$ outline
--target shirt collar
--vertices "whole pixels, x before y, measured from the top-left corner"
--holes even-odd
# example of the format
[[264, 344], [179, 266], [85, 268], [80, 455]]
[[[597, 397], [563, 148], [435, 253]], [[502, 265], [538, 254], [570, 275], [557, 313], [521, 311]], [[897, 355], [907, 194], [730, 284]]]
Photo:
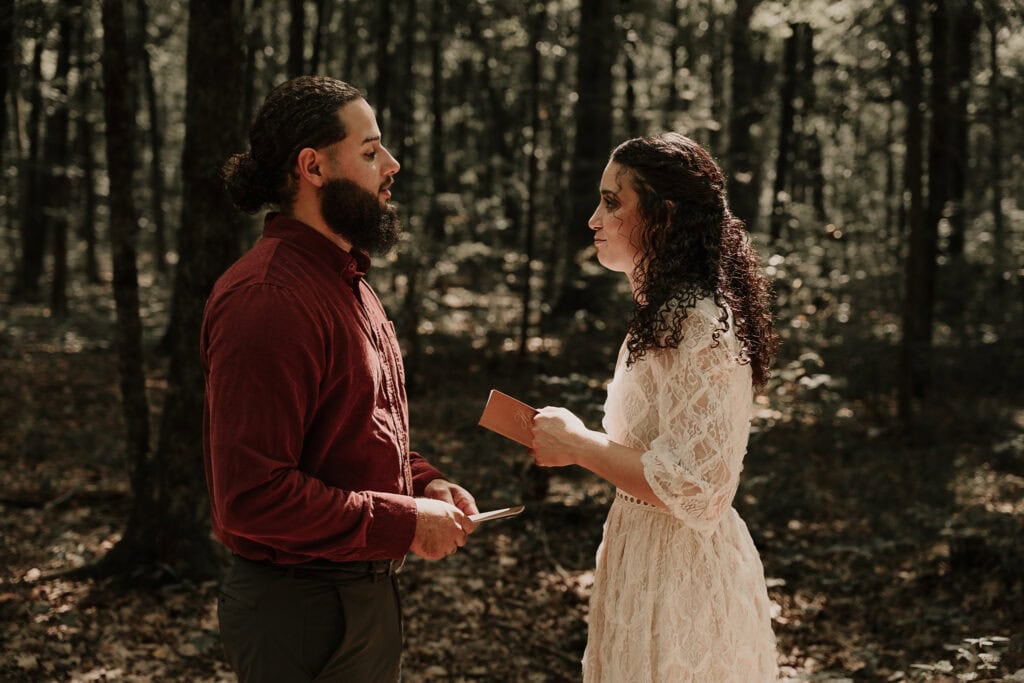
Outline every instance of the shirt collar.
[[371, 264], [369, 253], [354, 247], [350, 253], [346, 251], [309, 225], [295, 219], [284, 216], [277, 212], [270, 212], [265, 216], [263, 237], [284, 240], [306, 251], [336, 272], [352, 286], [369, 271]]

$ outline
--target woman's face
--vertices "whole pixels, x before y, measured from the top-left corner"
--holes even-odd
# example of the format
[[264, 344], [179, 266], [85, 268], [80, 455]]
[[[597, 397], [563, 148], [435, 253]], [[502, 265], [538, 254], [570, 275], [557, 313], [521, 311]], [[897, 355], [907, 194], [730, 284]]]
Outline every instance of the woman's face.
[[625, 273], [631, 277], [641, 254], [639, 196], [628, 180], [627, 168], [611, 160], [603, 172], [600, 184], [601, 199], [596, 210], [589, 220], [588, 225], [594, 232], [594, 241], [599, 262], [609, 270]]

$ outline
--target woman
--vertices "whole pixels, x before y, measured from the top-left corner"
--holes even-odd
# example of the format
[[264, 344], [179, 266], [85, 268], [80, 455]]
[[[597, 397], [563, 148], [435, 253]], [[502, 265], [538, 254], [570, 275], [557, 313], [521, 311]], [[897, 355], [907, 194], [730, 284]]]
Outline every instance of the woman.
[[614, 150], [600, 182], [601, 200], [589, 223], [601, 264], [628, 277], [636, 307], [607, 392], [603, 433], [587, 429], [577, 417], [563, 408], [544, 407], [534, 419], [532, 455], [540, 466], [582, 465], [618, 488], [604, 528], [590, 609], [588, 643], [583, 661], [584, 681], [677, 683], [682, 681], [756, 683], [777, 679], [775, 645], [763, 568], [745, 524], [732, 507], [748, 439], [753, 387], [765, 384], [777, 340], [770, 317], [770, 286], [759, 269], [742, 222], [728, 211], [722, 173], [706, 151], [689, 138], [671, 132], [658, 137], [630, 139]]

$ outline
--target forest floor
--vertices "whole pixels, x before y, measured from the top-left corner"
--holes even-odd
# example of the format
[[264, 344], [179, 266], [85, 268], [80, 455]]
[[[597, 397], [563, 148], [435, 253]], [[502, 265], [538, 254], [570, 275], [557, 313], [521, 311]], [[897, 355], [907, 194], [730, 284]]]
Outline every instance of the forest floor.
[[[948, 390], [922, 408], [915, 440], [902, 439], [893, 415], [896, 346], [865, 335], [824, 335], [815, 349], [790, 334], [776, 377], [760, 400], [737, 506], [762, 554], [773, 608], [781, 672], [789, 681], [1024, 680], [1024, 398], [1009, 378], [1022, 376], [1017, 340], [1000, 341], [968, 356], [978, 361], [969, 371], [947, 372]], [[74, 294], [75, 308], [65, 321], [53, 320], [43, 306], [0, 306], [0, 681], [233, 681], [221, 655], [215, 608], [216, 582], [121, 583], [49, 577], [94, 561], [119, 539], [130, 498], [111, 324], [109, 297], [89, 291]], [[521, 367], [499, 339], [435, 331], [427, 340], [411, 405], [413, 446], [476, 494], [482, 508], [526, 502], [524, 515], [483, 526], [463, 551], [439, 563], [410, 559], [401, 576], [407, 640], [404, 668], [406, 681], [578, 681], [595, 555], [612, 488], [577, 468], [539, 476], [520, 447], [475, 426], [488, 389], [499, 388], [532, 403], [568, 405], [596, 427], [606, 383], [624, 326], [591, 325], [570, 335], [541, 341], [529, 364]], [[152, 354], [148, 382], [155, 413], [165, 384], [163, 360]], [[149, 346], [158, 336], [166, 302], [145, 300]], [[828, 328], [821, 309], [807, 324]], [[951, 369], [961, 348], [949, 351]]]

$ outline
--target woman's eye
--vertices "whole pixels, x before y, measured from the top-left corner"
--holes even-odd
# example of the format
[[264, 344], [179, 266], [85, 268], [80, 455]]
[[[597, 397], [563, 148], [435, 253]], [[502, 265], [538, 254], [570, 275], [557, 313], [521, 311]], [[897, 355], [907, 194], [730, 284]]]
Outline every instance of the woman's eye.
[[605, 206], [610, 210], [611, 210], [615, 209], [617, 205], [611, 200], [609, 199], [605, 199], [604, 202]]

